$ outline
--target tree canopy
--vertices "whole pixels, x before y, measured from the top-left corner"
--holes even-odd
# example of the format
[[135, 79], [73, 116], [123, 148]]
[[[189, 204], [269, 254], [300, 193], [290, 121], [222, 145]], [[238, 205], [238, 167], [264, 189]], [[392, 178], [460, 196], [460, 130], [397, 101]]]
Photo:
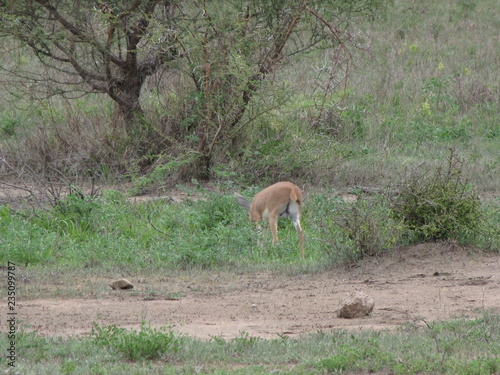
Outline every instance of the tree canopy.
[[161, 72], [180, 71], [192, 81], [191, 94], [196, 96], [197, 105], [191, 107], [190, 122], [183, 131], [189, 133], [196, 142], [193, 148], [203, 169], [209, 170], [216, 146], [230, 144], [242, 129], [241, 121], [250, 103], [269, 75], [299, 55], [315, 49], [335, 51], [331, 66], [331, 79], [342, 79], [336, 75], [341, 64], [347, 69], [348, 55], [346, 43], [351, 37], [347, 31], [347, 25], [355, 16], [371, 14], [379, 9], [387, 0], [283, 0], [279, 1], [207, 0], [179, 1], [135, 0], [84, 1], [54, 0], [5, 0], [0, 4], [1, 36], [16, 41], [19, 47], [31, 50], [46, 69], [43, 73], [3, 66], [0, 69], [44, 86], [45, 94], [71, 96], [77, 93], [104, 93], [114, 101], [119, 125], [124, 127], [129, 135], [137, 134], [143, 124], [143, 108], [141, 100], [147, 78]]

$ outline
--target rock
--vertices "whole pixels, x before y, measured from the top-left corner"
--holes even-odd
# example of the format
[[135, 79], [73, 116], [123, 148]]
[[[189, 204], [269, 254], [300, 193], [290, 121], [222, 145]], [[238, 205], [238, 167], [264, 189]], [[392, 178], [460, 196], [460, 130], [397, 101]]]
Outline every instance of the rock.
[[338, 312], [338, 317], [341, 318], [348, 318], [346, 319], [358, 318], [369, 315], [373, 311], [374, 305], [374, 300], [369, 296], [364, 293], [360, 292], [353, 292], [343, 299], [341, 303], [341, 306]]
[[123, 279], [116, 280], [109, 283], [109, 286], [113, 289], [131, 289], [134, 287], [132, 283], [126, 279], [123, 278]]

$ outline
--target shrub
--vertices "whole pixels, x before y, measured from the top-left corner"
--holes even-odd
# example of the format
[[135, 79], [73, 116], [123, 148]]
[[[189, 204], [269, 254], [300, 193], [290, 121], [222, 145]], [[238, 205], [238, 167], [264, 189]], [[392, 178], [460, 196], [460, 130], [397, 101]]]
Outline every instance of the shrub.
[[50, 210], [40, 212], [32, 222], [47, 230], [67, 235], [74, 239], [84, 239], [87, 234], [96, 232], [96, 222], [95, 217], [101, 209], [99, 202], [92, 196], [87, 195], [78, 190], [72, 190], [70, 194], [62, 198], [57, 199], [54, 207]]
[[155, 360], [160, 358], [167, 353], [174, 353], [179, 350], [180, 340], [172, 331], [167, 331], [164, 329], [157, 329], [147, 326], [143, 321], [140, 331], [133, 330], [129, 331], [123, 328], [120, 328], [115, 325], [104, 327], [94, 324], [91, 334], [97, 344], [105, 346], [111, 346], [124, 355], [126, 359], [133, 361], [144, 360]]
[[334, 219], [334, 225], [340, 227], [342, 233], [352, 245], [352, 253], [350, 257], [354, 261], [362, 258], [366, 256], [374, 256], [392, 248], [398, 243], [401, 233], [401, 227], [391, 216], [391, 212], [386, 202], [381, 198], [376, 198], [369, 200], [361, 199], [354, 203], [346, 205], [339, 206]]
[[464, 163], [451, 151], [449, 158], [434, 171], [425, 171], [415, 170], [401, 183], [399, 195], [393, 199], [392, 208], [395, 219], [403, 221], [408, 229], [415, 234], [417, 240], [465, 240], [474, 234], [481, 222], [481, 211], [479, 197], [463, 176]]

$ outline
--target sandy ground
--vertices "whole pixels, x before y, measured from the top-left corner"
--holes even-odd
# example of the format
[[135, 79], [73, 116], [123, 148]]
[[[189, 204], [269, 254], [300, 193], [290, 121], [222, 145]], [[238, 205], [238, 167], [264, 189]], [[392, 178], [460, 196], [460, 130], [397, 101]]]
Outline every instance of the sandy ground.
[[[41, 335], [85, 335], [90, 333], [94, 321], [104, 325], [116, 324], [121, 327], [138, 328], [144, 319], [152, 326], [169, 326], [184, 334], [208, 339], [212, 336], [231, 338], [240, 336], [242, 332], [264, 338], [275, 338], [279, 335], [296, 336], [322, 330], [343, 329], [391, 329], [405, 323], [424, 324], [429, 321], [478, 316], [485, 310], [500, 312], [500, 255], [470, 254], [449, 244], [423, 244], [380, 258], [370, 258], [353, 268], [332, 270], [318, 274], [286, 275], [260, 274], [215, 274], [171, 276], [155, 280], [129, 278], [136, 288], [126, 291], [113, 291], [106, 285], [110, 280], [102, 279], [102, 292], [95, 298], [69, 298], [19, 299], [17, 309], [25, 327], [38, 330]], [[362, 291], [375, 299], [375, 308], [371, 316], [359, 319], [341, 319], [336, 316], [340, 300], [352, 291]], [[78, 288], [70, 283], [56, 288]], [[169, 293], [153, 293], [154, 290], [169, 290]], [[29, 280], [33, 285], [37, 280]]]

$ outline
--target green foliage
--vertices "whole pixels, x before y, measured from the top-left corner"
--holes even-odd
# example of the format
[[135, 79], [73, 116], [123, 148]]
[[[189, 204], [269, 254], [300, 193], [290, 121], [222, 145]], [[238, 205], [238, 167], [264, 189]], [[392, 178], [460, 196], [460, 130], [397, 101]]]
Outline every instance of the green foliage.
[[222, 347], [229, 353], [231, 353], [235, 356], [240, 356], [246, 353], [251, 353], [256, 350], [259, 344], [265, 342], [262, 338], [248, 335], [248, 332], [240, 331], [238, 337], [233, 338], [229, 340], [225, 340], [216, 336], [212, 336], [213, 342], [218, 346]]
[[330, 373], [342, 373], [348, 371], [362, 370], [362, 369], [367, 367], [367, 363], [378, 363], [373, 370], [382, 364], [386, 365], [387, 364], [395, 361], [394, 354], [385, 352], [381, 347], [377, 334], [365, 341], [365, 340], [352, 337], [348, 345], [339, 347], [335, 355], [331, 357], [324, 359], [319, 362], [318, 367]]
[[152, 158], [157, 159], [154, 167], [152, 168], [150, 173], [145, 175], [140, 175], [134, 179], [134, 187], [131, 192], [135, 194], [140, 194], [146, 187], [157, 184], [170, 178], [180, 172], [187, 166], [191, 165], [199, 160], [200, 156], [196, 154], [189, 154], [189, 153], [173, 159], [162, 155], [156, 155]]
[[464, 19], [467, 18], [472, 15], [472, 13], [476, 10], [477, 6], [478, 5], [476, 0], [459, 0], [457, 4], [458, 6], [457, 13], [459, 17]]
[[123, 328], [120, 328], [115, 325], [104, 327], [94, 324], [91, 334], [91, 338], [100, 346], [113, 348], [123, 355], [125, 359], [132, 361], [156, 360], [175, 353], [181, 348], [182, 340], [171, 331], [168, 331], [164, 328], [152, 328], [148, 326], [143, 321], [140, 331], [133, 330], [129, 331]]
[[[140, 92], [144, 115], [141, 119], [141, 130], [128, 136], [119, 130], [116, 122], [111, 120], [113, 103], [94, 94], [68, 101], [55, 96], [46, 101], [37, 96], [36, 106], [22, 87], [8, 85], [0, 103], [0, 147], [8, 163], [18, 170], [43, 171], [52, 175], [92, 175], [100, 178], [131, 177], [139, 193], [152, 186], [204, 177], [220, 182], [263, 184], [285, 178], [312, 184], [328, 184], [341, 188], [356, 184], [384, 186], [403, 172], [408, 163], [424, 159], [431, 165], [439, 164], [443, 148], [456, 147], [465, 157], [477, 159], [463, 174], [481, 190], [490, 191], [498, 187], [499, 163], [495, 164], [500, 125], [497, 119], [498, 87], [495, 82], [497, 47], [489, 36], [498, 24], [490, 14], [499, 4], [491, 0], [482, 3], [472, 0], [425, 3], [382, 1], [321, 1], [307, 3], [329, 19], [345, 20], [337, 31], [348, 30], [355, 46], [370, 46], [371, 53], [345, 45], [351, 56], [348, 85], [341, 84], [344, 58], [337, 60], [323, 38], [329, 35], [324, 24], [306, 12], [282, 53], [272, 57], [272, 43], [281, 39], [264, 37], [263, 30], [268, 27], [277, 32], [301, 9], [301, 4], [292, 1], [275, 4], [264, 2], [251, 3], [249, 10], [242, 2], [203, 2], [206, 16], [193, 20], [172, 14], [166, 31], [160, 11], [152, 17], [144, 42], [145, 52], [151, 47], [152, 56], [169, 50], [162, 42], [174, 32], [179, 54], [167, 68], [168, 74], [158, 76]], [[16, 23], [9, 15], [4, 27], [26, 28], [19, 36], [47, 38], [47, 33], [38, 33], [49, 19], [37, 17], [42, 8], [35, 6], [35, 18]], [[17, 54], [4, 53], [1, 67], [40, 71], [37, 61], [23, 50]], [[112, 18], [93, 8], [82, 22], [95, 22], [102, 27], [96, 41], [106, 42]], [[70, 39], [64, 38], [76, 57], [100, 59], [102, 54], [81, 53], [85, 48], [81, 42], [74, 51]], [[85, 12], [65, 0], [56, 7], [77, 17]], [[110, 42], [118, 52], [129, 29], [122, 29]], [[115, 15], [128, 9], [126, 3], [110, 5]], [[197, 16], [200, 9], [186, 3], [180, 9]], [[29, 93], [38, 89], [53, 94], [60, 91], [29, 85]], [[3, 9], [6, 14], [13, 10], [26, 11], [21, 5]], [[271, 67], [260, 57], [273, 59], [278, 65]], [[105, 63], [83, 65], [97, 69], [107, 67]], [[274, 73], [263, 80], [261, 67]], [[313, 44], [306, 54], [294, 52], [305, 51], [309, 41]], [[34, 28], [27, 27], [38, 19], [41, 23]], [[57, 82], [64, 82], [63, 76], [53, 75]], [[252, 15], [250, 23], [243, 17], [247, 12]], [[14, 46], [5, 42], [5, 47], [11, 53]], [[125, 12], [129, 23], [136, 17]], [[356, 22], [356, 33], [350, 27], [349, 22]], [[302, 32], [307, 26], [312, 26], [311, 32]], [[141, 148], [141, 158], [133, 147]]]
[[[140, 331], [128, 330], [114, 326], [102, 326], [95, 324], [91, 336], [73, 336], [65, 338], [41, 336], [35, 331], [18, 333], [16, 343], [21, 354], [18, 365], [26, 375], [47, 375], [56, 373], [77, 374], [115, 374], [132, 373], [140, 375], [166, 374], [188, 373], [201, 372], [220, 374], [234, 373], [251, 374], [268, 374], [274, 371], [281, 371], [291, 374], [360, 373], [428, 374], [481, 375], [492, 375], [500, 372], [500, 314], [485, 311], [480, 317], [431, 322], [419, 325], [407, 324], [395, 330], [383, 331], [361, 330], [350, 331], [342, 330], [321, 331], [298, 337], [283, 336], [268, 340], [250, 336], [245, 332], [232, 339], [213, 337], [211, 341], [177, 336], [167, 329], [150, 327], [143, 323]], [[0, 335], [0, 346], [7, 347], [7, 335]], [[5, 362], [1, 362], [0, 369], [4, 370]]]
[[392, 249], [395, 245], [399, 243], [402, 232], [402, 228], [399, 222], [391, 218], [391, 212], [386, 200], [379, 198], [373, 199], [358, 199], [355, 203], [339, 205], [334, 215], [333, 223], [341, 229], [341, 234], [347, 239], [344, 246], [351, 249], [350, 261], [356, 261], [366, 256], [380, 255], [385, 251]]
[[496, 202], [488, 202], [482, 205], [482, 214], [480, 226], [475, 234], [475, 242], [479, 248], [496, 252], [500, 252], [500, 208], [498, 204], [500, 200], [497, 199]]
[[101, 208], [94, 198], [79, 191], [74, 191], [57, 202], [53, 209], [45, 212], [41, 212], [33, 221], [48, 231], [56, 231], [66, 235], [70, 238], [76, 240], [85, 238], [89, 234], [97, 230], [94, 219], [100, 213], [96, 212]]
[[[495, 353], [500, 347], [500, 332], [495, 325], [498, 321], [498, 316], [485, 313], [483, 317], [475, 320], [459, 320], [448, 322], [438, 322], [428, 325], [426, 330], [419, 330], [415, 327], [409, 326], [400, 330], [398, 336], [391, 339], [385, 334], [374, 332], [366, 336], [348, 334], [336, 338], [337, 345], [332, 356], [320, 360], [316, 367], [329, 373], [345, 373], [371, 371], [369, 372], [414, 373], [479, 374], [494, 374], [500, 369], [500, 360]], [[491, 349], [488, 355], [482, 355], [481, 351], [487, 348]]]
[[[328, 49], [347, 56], [347, 48], [332, 48], [341, 39], [333, 37], [333, 27], [325, 27], [325, 21], [341, 17], [344, 21], [335, 25], [335, 32], [347, 29], [348, 21], [384, 12], [388, 0], [363, 0], [353, 4], [348, 1], [315, 0], [305, 5], [292, 0], [278, 2], [207, 1], [197, 5], [181, 2], [174, 7], [161, 3], [144, 4], [127, 1], [110, 3], [97, 9], [90, 3], [76, 4], [65, 1], [34, 3], [30, 10], [12, 1], [0, 6], [1, 35], [21, 48], [23, 54], [36, 56], [33, 62], [21, 67], [17, 64], [2, 64], [3, 71], [14, 80], [33, 83], [24, 95], [38, 98], [60, 96], [68, 98], [92, 92], [101, 93], [114, 103], [116, 111], [112, 123], [112, 136], [98, 138], [127, 159], [140, 158], [125, 164], [128, 173], [134, 171], [135, 164], [142, 173], [153, 165], [156, 174], [170, 174], [174, 170], [195, 178], [209, 178], [211, 165], [225, 162], [226, 157], [244, 141], [248, 126], [269, 111], [282, 105], [281, 97], [290, 95], [291, 91], [276, 86], [274, 78], [267, 80], [270, 73], [280, 70], [284, 63], [311, 51]], [[40, 66], [48, 70], [41, 86], [39, 74]], [[65, 145], [66, 136], [54, 140], [56, 148]], [[116, 82], [113, 92], [106, 89], [106, 83], [111, 79]], [[10, 45], [4, 49], [11, 60], [16, 58]], [[167, 69], [170, 74], [154, 77], [161, 69]], [[266, 99], [254, 104], [259, 93]], [[156, 161], [163, 158], [168, 162], [158, 165]], [[145, 84], [149, 76], [156, 84]], [[60, 56], [53, 54], [54, 49], [59, 50]], [[40, 165], [45, 170], [50, 170], [48, 165]], [[134, 65], [124, 62], [134, 59]], [[75, 152], [69, 147], [65, 153]]]
[[67, 360], [63, 362], [61, 366], [61, 374], [65, 375], [69, 375], [74, 373], [76, 369], [76, 365], [74, 361], [70, 360]]
[[16, 133], [22, 126], [21, 120], [13, 115], [14, 114], [7, 112], [3, 112], [5, 113], [0, 113], [0, 135], [7, 137], [13, 137]]
[[[153, 269], [201, 269], [278, 267], [323, 268], [356, 261], [365, 256], [380, 255], [402, 243], [402, 238], [407, 238], [405, 231], [409, 231], [413, 240], [425, 240], [418, 228], [410, 228], [403, 218], [396, 215], [390, 208], [402, 198], [389, 202], [382, 197], [359, 197], [357, 202], [347, 203], [333, 194], [308, 193], [305, 203], [302, 221], [306, 239], [306, 263], [298, 255], [298, 242], [296, 233], [290, 221], [283, 219], [279, 222], [279, 244], [272, 245], [270, 231], [264, 222], [259, 232], [249, 220], [247, 211], [240, 207], [232, 195], [233, 189], [227, 193], [206, 191], [201, 188], [186, 191], [192, 199], [187, 198], [181, 203], [173, 203], [166, 198], [137, 203], [128, 202], [125, 195], [116, 191], [105, 191], [102, 197], [93, 197], [77, 194], [68, 195], [51, 209], [40, 211], [15, 211], [6, 206], [0, 208], [0, 261], [12, 261], [28, 266], [53, 264], [82, 268], [133, 268], [135, 272], [149, 272]], [[461, 241], [476, 245], [485, 250], [498, 251], [500, 242], [500, 212], [498, 204], [494, 201], [477, 206], [474, 199], [474, 206], [480, 219], [473, 227], [467, 222], [469, 233], [462, 228], [458, 237]], [[256, 188], [241, 193], [250, 198], [257, 192]], [[441, 225], [444, 215], [440, 213], [433, 226]], [[430, 209], [420, 208], [426, 215]], [[451, 215], [452, 224], [458, 221]], [[429, 200], [423, 199], [421, 206]]]
[[224, 226], [233, 225], [238, 218], [240, 217], [239, 212], [234, 210], [234, 198], [229, 196], [223, 196], [219, 194], [209, 194], [206, 199], [200, 201], [197, 206], [197, 225], [202, 231], [214, 229], [219, 226]]
[[21, 265], [31, 265], [39, 263], [46, 263], [54, 261], [54, 255], [59, 248], [65, 244], [66, 240], [61, 240], [58, 235], [26, 220], [18, 215], [7, 206], [5, 206], [0, 209], [0, 249], [0, 261], [4, 262], [11, 261]]
[[463, 177], [464, 164], [452, 151], [446, 163], [438, 167], [433, 173], [416, 171], [411, 174], [401, 183], [399, 195], [393, 201], [392, 209], [397, 220], [402, 220], [407, 228], [420, 240], [458, 240], [467, 241], [475, 234], [481, 222], [481, 205], [478, 195]]

